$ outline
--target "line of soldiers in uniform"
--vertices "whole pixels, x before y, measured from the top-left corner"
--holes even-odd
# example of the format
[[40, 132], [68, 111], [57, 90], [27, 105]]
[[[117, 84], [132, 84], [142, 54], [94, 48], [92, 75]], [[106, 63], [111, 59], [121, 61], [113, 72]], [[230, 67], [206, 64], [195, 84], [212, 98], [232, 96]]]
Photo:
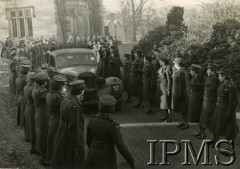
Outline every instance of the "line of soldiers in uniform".
[[[143, 57], [142, 50], [138, 49], [135, 51], [132, 60], [130, 54], [125, 54], [125, 61], [123, 65], [123, 78], [124, 84], [128, 98], [125, 102], [129, 103], [133, 102], [132, 97], [136, 97], [139, 98], [139, 102], [134, 106], [139, 109], [144, 109], [144, 101], [150, 102], [150, 108], [145, 113], [152, 115], [156, 113], [155, 106], [156, 100], [160, 100], [160, 109], [166, 114], [161, 120], [168, 122], [172, 122], [172, 112], [180, 113], [181, 117], [181, 122], [176, 126], [182, 129], [187, 129], [189, 126], [188, 122], [199, 123], [200, 129], [198, 133], [194, 134], [199, 139], [203, 139], [206, 137], [205, 130], [208, 129], [213, 133], [213, 143], [219, 140], [220, 135], [229, 140], [234, 140], [239, 131], [236, 119], [236, 110], [238, 103], [237, 92], [237, 88], [231, 77], [231, 71], [224, 68], [219, 69], [219, 67], [215, 64], [209, 63], [205, 70], [200, 66], [196, 64], [192, 64], [188, 71], [183, 58], [177, 58], [171, 63], [170, 59], [164, 56], [160, 56], [158, 51], [154, 47], [152, 54]], [[157, 87], [159, 87], [160, 95], [156, 95], [157, 91]]]
[[[99, 113], [90, 120], [86, 134], [84, 134], [84, 122], [85, 116], [84, 109], [80, 101], [84, 92], [85, 84], [83, 80], [76, 80], [69, 84], [66, 84], [66, 78], [62, 75], [55, 75], [51, 82], [48, 75], [45, 70], [35, 72], [30, 59], [22, 56], [18, 57], [18, 50], [13, 51], [9, 57], [13, 60], [10, 64], [10, 70], [15, 72], [16, 74], [11, 73], [10, 80], [10, 88], [13, 95], [16, 90], [17, 106], [17, 125], [24, 129], [25, 137], [25, 141], [31, 143], [30, 154], [35, 154], [41, 157], [40, 162], [44, 165], [52, 165], [52, 168], [60, 169], [61, 168], [90, 168], [88, 169], [102, 168], [117, 169], [115, 146], [116, 146], [124, 158], [125, 158], [132, 168], [134, 168], [134, 160], [124, 143], [120, 130], [119, 124], [112, 119], [110, 115], [114, 110], [116, 102], [115, 98], [109, 95], [102, 95], [99, 100]], [[85, 161], [84, 141], [85, 135], [89, 151]], [[70, 94], [62, 93], [64, 85], [68, 85], [70, 89]], [[101, 129], [98, 128], [101, 124]]]

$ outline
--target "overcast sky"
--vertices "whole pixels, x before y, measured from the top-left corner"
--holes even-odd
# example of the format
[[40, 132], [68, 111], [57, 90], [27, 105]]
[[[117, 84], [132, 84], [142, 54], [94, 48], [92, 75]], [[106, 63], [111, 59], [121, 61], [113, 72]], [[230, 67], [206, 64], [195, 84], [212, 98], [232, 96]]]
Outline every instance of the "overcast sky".
[[[181, 6], [187, 8], [193, 8], [202, 3], [203, 2], [210, 1], [208, 0], [148, 0], [153, 4], [152, 6], [156, 9], [160, 9], [161, 7], [168, 6]], [[120, 7], [119, 0], [103, 0], [103, 2], [104, 6], [107, 11], [114, 12], [119, 11]]]

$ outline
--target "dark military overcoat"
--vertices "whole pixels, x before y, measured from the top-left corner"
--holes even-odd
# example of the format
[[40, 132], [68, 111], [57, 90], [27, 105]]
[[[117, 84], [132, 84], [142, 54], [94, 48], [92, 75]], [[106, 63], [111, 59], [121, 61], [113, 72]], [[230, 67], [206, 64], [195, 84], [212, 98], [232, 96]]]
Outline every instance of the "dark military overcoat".
[[17, 61], [15, 60], [11, 60], [10, 65], [9, 63], [10, 71], [10, 77], [9, 81], [10, 87], [10, 93], [15, 96], [16, 94], [16, 82], [17, 74], [16, 69]]
[[110, 56], [108, 62], [107, 73], [107, 77], [117, 77], [121, 79], [121, 72], [120, 68], [122, 64], [122, 63], [119, 57], [114, 56]]
[[152, 64], [153, 63], [146, 63], [146, 65], [145, 63], [142, 71], [143, 73], [143, 99], [146, 101], [153, 101], [155, 100], [155, 96], [157, 83], [157, 75], [155, 70]]
[[188, 84], [188, 78], [187, 73], [185, 68], [179, 68], [181, 69], [176, 70], [178, 69], [175, 70], [172, 76], [173, 77], [172, 92], [172, 103], [171, 108], [176, 112], [180, 112], [183, 114], [187, 114], [188, 102], [189, 89]]
[[238, 103], [237, 88], [235, 84], [231, 80], [227, 80], [229, 81], [220, 84], [218, 90], [217, 100], [215, 109], [212, 118], [210, 126], [210, 131], [216, 136], [223, 136], [232, 139], [234, 139], [239, 132], [239, 130], [236, 117], [236, 110]]
[[105, 50], [100, 49], [99, 52], [98, 50], [100, 56], [98, 65], [97, 69], [97, 73], [98, 77], [102, 77], [106, 78], [107, 77], [108, 63], [108, 59], [109, 55], [107, 51]]
[[63, 100], [63, 96], [60, 91], [52, 90], [47, 94], [47, 98], [46, 99], [49, 110], [50, 116], [49, 126], [48, 130], [47, 143], [47, 156], [49, 161], [51, 161], [52, 160], [53, 148], [54, 141], [55, 135], [57, 131], [58, 125], [59, 127], [60, 117], [60, 107]]
[[189, 84], [189, 94], [188, 111], [188, 121], [191, 122], [195, 123], [199, 123], [202, 106], [203, 96], [202, 79], [200, 74], [195, 75], [197, 76], [191, 78]]
[[48, 107], [46, 101], [47, 89], [37, 84], [36, 84], [33, 89], [32, 94], [34, 101], [36, 111], [35, 114], [35, 121], [36, 139], [37, 147], [39, 152], [46, 151], [47, 149], [47, 135], [49, 120], [49, 112]]
[[84, 117], [85, 119], [84, 111], [83, 107], [77, 97], [73, 95], [70, 95], [63, 100], [60, 109], [60, 123], [58, 128], [56, 134], [54, 142], [53, 159], [53, 168], [56, 169], [80, 169], [84, 168], [85, 161], [84, 140]]
[[[16, 80], [16, 95], [18, 99], [17, 110], [17, 125], [20, 125], [21, 127], [25, 127], [25, 112], [26, 104], [26, 100], [24, 96], [24, 88], [27, 83], [26, 79], [26, 75], [25, 75], [21, 73], [19, 73], [19, 75], [17, 79]], [[27, 140], [29, 136], [27, 136], [26, 138]]]
[[[171, 100], [172, 84], [172, 67], [168, 65], [161, 67], [158, 72], [160, 83], [160, 95], [161, 93], [160, 100], [160, 109], [170, 109], [171, 107]], [[170, 93], [168, 96], [168, 92]]]
[[128, 93], [130, 93], [130, 86], [129, 82], [130, 78], [130, 74], [131, 70], [132, 62], [131, 60], [128, 60], [124, 62], [123, 67], [123, 80], [124, 90]]
[[120, 130], [120, 128], [119, 124], [114, 121], [107, 113], [100, 113], [90, 119], [87, 129], [87, 144], [89, 148], [89, 150], [86, 161], [86, 169], [117, 169], [117, 161], [115, 147], [115, 145], [121, 154], [132, 167], [134, 165], [134, 161], [132, 157], [124, 143]]
[[143, 78], [142, 71], [144, 64], [143, 58], [139, 57], [137, 58], [135, 58], [135, 59], [132, 63], [131, 71], [130, 76], [130, 81], [131, 91], [132, 96], [138, 97], [142, 97], [143, 93], [142, 94], [143, 89], [142, 91], [143, 83]]
[[26, 131], [27, 135], [31, 136], [28, 138], [31, 140], [36, 140], [35, 122], [34, 116], [35, 118], [35, 113], [36, 109], [35, 111], [34, 101], [32, 96], [32, 92], [34, 85], [33, 83], [28, 83], [24, 88], [24, 95], [26, 99], [26, 106], [25, 113], [26, 127]]
[[204, 94], [202, 108], [200, 118], [200, 126], [203, 128], [209, 128], [211, 121], [213, 112], [215, 108], [217, 97], [217, 92], [219, 84], [219, 80], [218, 80], [217, 76], [213, 75], [215, 76], [208, 76], [205, 81], [204, 86]]

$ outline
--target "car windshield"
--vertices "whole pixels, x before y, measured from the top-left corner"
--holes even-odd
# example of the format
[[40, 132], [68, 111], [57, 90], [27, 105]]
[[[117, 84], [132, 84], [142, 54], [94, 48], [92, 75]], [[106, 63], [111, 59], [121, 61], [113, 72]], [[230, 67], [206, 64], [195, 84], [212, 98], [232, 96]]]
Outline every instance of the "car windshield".
[[93, 66], [97, 64], [96, 57], [94, 55], [90, 54], [75, 54], [73, 55], [61, 55], [56, 57], [56, 61], [57, 65], [58, 68], [62, 68], [74, 66], [81, 65], [93, 65]]

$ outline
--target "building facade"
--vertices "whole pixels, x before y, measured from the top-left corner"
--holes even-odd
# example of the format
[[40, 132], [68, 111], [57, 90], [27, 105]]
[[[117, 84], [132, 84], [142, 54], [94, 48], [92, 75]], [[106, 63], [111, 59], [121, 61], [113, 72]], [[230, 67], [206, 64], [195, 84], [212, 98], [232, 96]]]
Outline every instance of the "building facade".
[[[19, 39], [24, 38], [28, 39], [40, 37], [48, 38], [54, 35], [59, 41], [65, 42], [70, 35], [77, 35], [80, 37], [87, 37], [91, 36], [92, 32], [92, 22], [91, 17], [94, 9], [90, 7], [94, 6], [93, 5], [91, 0], [0, 0], [0, 40], [4, 40], [8, 37], [13, 37], [13, 39]], [[103, 1], [97, 0], [98, 3]]]

